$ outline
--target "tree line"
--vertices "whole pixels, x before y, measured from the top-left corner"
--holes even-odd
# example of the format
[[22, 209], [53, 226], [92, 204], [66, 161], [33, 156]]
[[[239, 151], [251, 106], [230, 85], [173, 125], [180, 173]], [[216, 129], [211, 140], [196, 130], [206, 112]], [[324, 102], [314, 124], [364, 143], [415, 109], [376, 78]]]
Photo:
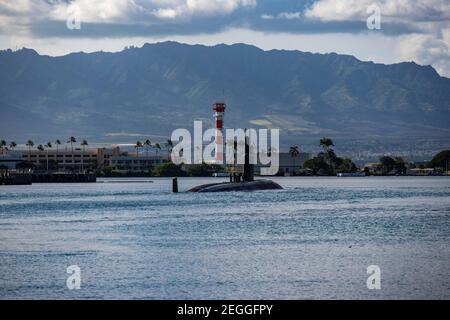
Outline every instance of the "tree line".
[[[325, 137], [319, 140], [319, 144], [322, 148], [321, 152], [311, 159], [305, 161], [303, 165], [298, 164], [302, 169], [301, 174], [314, 175], [328, 175], [332, 176], [341, 173], [355, 173], [359, 171], [358, 167], [355, 164], [350, 158], [342, 158], [337, 156], [333, 148], [335, 146], [332, 139]], [[438, 171], [443, 171], [448, 172], [450, 168], [450, 150], [445, 150], [436, 154], [431, 161], [418, 164], [411, 163], [398, 156], [381, 156], [379, 159], [379, 164], [381, 168], [381, 174], [385, 175], [389, 174], [402, 175], [406, 174], [408, 168], [432, 168]], [[293, 167], [295, 167], [295, 160], [300, 153], [299, 146], [290, 147], [289, 152], [293, 160]], [[368, 167], [361, 170], [368, 175], [371, 173]]]

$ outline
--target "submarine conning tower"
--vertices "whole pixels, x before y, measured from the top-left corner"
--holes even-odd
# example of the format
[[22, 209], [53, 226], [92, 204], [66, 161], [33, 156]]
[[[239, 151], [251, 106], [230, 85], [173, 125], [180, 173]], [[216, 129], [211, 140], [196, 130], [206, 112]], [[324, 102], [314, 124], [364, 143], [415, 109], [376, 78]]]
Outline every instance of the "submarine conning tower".
[[245, 161], [243, 171], [243, 181], [245, 182], [249, 182], [254, 180], [254, 165], [250, 163], [250, 147], [249, 138], [247, 135], [245, 138]]

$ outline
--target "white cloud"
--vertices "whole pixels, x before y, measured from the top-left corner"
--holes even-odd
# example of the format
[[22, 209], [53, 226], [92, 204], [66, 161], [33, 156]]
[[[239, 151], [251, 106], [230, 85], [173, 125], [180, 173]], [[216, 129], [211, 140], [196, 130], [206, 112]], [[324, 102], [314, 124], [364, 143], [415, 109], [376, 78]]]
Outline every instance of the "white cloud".
[[61, 19], [65, 19], [68, 7], [75, 7], [79, 8], [83, 21], [92, 22], [120, 22], [125, 19], [138, 16], [142, 18], [152, 16], [163, 19], [185, 18], [197, 15], [222, 15], [231, 13], [240, 7], [252, 6], [256, 6], [256, 0], [170, 0], [166, 1], [158, 0], [98, 0], [94, 1], [90, 0], [75, 0], [69, 3], [61, 2], [58, 3], [52, 13], [52, 16]]
[[330, 21], [364, 21], [370, 16], [367, 12], [367, 8], [374, 3], [380, 7], [382, 26], [383, 30], [383, 23], [402, 23], [420, 31], [418, 33], [406, 35], [399, 38], [398, 48], [400, 59], [411, 60], [421, 64], [430, 65], [435, 67], [441, 75], [450, 76], [450, 0], [380, 0], [376, 1], [372, 0], [317, 0], [306, 9], [304, 13], [305, 17], [327, 22]]
[[172, 19], [177, 17], [179, 13], [178, 14], [177, 10], [169, 8], [165, 9], [165, 8], [154, 9], [153, 14], [157, 17], [163, 19]]
[[50, 6], [48, 3], [28, 0], [17, 0], [15, 1], [0, 1], [0, 32], [5, 33], [9, 33], [13, 32], [17, 34], [23, 34], [27, 33], [29, 24], [38, 17], [46, 17]]
[[180, 17], [189, 17], [197, 15], [209, 16], [214, 15], [222, 15], [231, 13], [240, 7], [252, 7], [256, 5], [256, 0], [184, 0], [174, 1], [172, 0], [163, 7], [152, 10], [155, 17], [167, 19], [168, 18], [172, 19]]
[[259, 17], [261, 17], [261, 19], [267, 20], [271, 20], [275, 18], [273, 15], [267, 14], [263, 14]]
[[252, 6], [252, 7], [256, 5], [256, 0], [186, 0], [186, 6], [189, 11], [194, 13], [195, 12], [210, 14], [225, 13], [229, 13], [235, 10], [239, 7]]
[[88, 0], [74, 0], [69, 3], [63, 2], [59, 2], [55, 4], [49, 14], [50, 18], [58, 20], [66, 20], [70, 11], [75, 8], [79, 11], [82, 22], [94, 22], [98, 23], [107, 22], [124, 22], [131, 16], [137, 13], [144, 11], [144, 8], [137, 4], [132, 0], [98, 0], [94, 1]]
[[301, 12], [282, 12], [276, 15], [264, 14], [259, 17], [262, 19], [268, 20], [277, 19], [284, 19], [288, 20], [297, 19], [301, 19], [303, 15], [302, 14]]
[[433, 35], [425, 34], [416, 34], [405, 36], [399, 41], [399, 48], [400, 58], [403, 60], [413, 60], [420, 64], [429, 65], [433, 65], [436, 70], [442, 75], [450, 77], [450, 28], [443, 30], [441, 37], [437, 37]]
[[450, 1], [446, 0], [378, 0], [318, 0], [313, 3], [306, 9], [304, 13], [306, 17], [318, 19], [322, 21], [364, 21], [368, 18], [367, 9], [371, 4], [376, 4], [380, 7], [382, 18], [386, 21], [400, 22], [402, 21], [416, 23], [427, 21], [444, 21], [450, 19]]
[[289, 19], [287, 20], [293, 19], [297, 19], [301, 18], [302, 15], [301, 12], [283, 12], [279, 14], [278, 17], [282, 19]]
[[366, 10], [368, 6], [374, 2], [370, 0], [319, 0], [314, 2], [310, 7], [306, 9], [304, 13], [306, 17], [318, 19], [324, 21], [339, 21], [356, 20], [360, 20], [365, 17], [367, 17]]
[[79, 13], [82, 22], [97, 23], [129, 23], [146, 22], [150, 18], [154, 17], [164, 19], [187, 18], [198, 15], [209, 16], [229, 14], [241, 7], [252, 7], [256, 6], [256, 0], [94, 0], [74, 0], [70, 1], [56, 0], [51, 1], [37, 0], [18, 0], [14, 1], [0, 1], [0, 27], [9, 25], [10, 29], [15, 29], [13, 23], [16, 22], [18, 17], [25, 19], [28, 22], [51, 19], [55, 20], [66, 21], [70, 14], [75, 8]]

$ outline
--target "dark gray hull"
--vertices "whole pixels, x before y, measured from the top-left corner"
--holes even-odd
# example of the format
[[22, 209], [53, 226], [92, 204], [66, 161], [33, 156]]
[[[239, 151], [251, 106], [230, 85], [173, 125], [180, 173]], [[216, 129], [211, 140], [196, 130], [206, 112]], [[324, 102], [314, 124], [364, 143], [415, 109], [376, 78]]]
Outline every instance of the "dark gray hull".
[[198, 186], [187, 191], [191, 192], [219, 192], [242, 191], [250, 191], [269, 190], [284, 189], [280, 185], [270, 180], [254, 180], [256, 181], [244, 182], [220, 183], [207, 184]]

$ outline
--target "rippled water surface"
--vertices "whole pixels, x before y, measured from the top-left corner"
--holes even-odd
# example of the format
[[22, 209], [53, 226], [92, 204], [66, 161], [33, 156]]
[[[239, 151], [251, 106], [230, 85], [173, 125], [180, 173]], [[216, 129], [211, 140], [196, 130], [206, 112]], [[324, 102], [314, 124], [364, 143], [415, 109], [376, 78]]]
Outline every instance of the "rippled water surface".
[[[35, 184], [31, 186], [0, 186], [0, 298], [115, 299], [309, 299], [450, 298], [450, 177], [334, 178], [276, 178], [285, 190], [246, 193], [242, 192], [206, 194], [171, 193], [171, 179], [124, 179], [104, 179], [94, 184]], [[81, 269], [81, 290], [68, 290], [66, 286], [66, 267], [77, 264]], [[381, 290], [368, 290], [366, 267], [377, 264], [381, 269]], [[199, 184], [221, 180], [211, 179], [180, 178], [180, 192]]]

